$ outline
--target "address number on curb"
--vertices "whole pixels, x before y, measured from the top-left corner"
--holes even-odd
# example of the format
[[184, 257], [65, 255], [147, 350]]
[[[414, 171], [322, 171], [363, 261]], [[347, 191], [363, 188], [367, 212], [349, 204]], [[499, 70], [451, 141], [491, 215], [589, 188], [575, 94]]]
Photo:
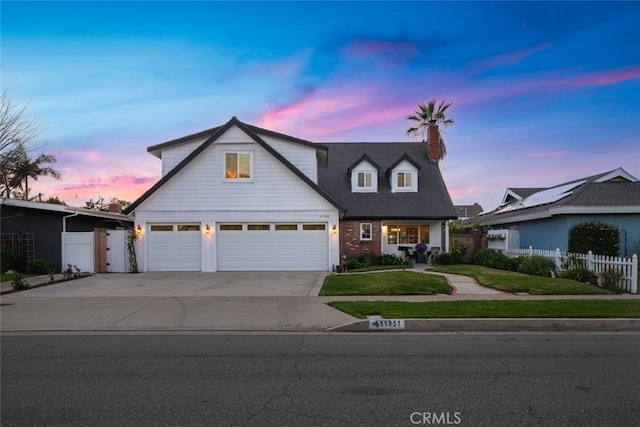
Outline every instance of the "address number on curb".
[[395, 320], [383, 319], [369, 319], [369, 329], [379, 330], [386, 329], [405, 329], [405, 325], [404, 320], [394, 319]]

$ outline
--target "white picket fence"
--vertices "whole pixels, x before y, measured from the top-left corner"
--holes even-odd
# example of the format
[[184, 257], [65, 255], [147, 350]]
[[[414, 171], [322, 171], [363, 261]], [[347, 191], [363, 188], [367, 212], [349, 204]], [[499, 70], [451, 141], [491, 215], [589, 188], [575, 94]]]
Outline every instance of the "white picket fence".
[[516, 249], [510, 248], [506, 250], [506, 255], [511, 257], [539, 255], [554, 260], [556, 266], [556, 270], [561, 271], [566, 263], [579, 263], [570, 267], [585, 267], [592, 271], [598, 275], [610, 268], [615, 268], [622, 273], [622, 277], [619, 283], [622, 289], [631, 293], [637, 293], [638, 283], [638, 257], [635, 253], [631, 258], [623, 257], [614, 257], [598, 255], [594, 255], [590, 250], [588, 254], [563, 253], [558, 249], [554, 250], [541, 250], [530, 247], [527, 249]]

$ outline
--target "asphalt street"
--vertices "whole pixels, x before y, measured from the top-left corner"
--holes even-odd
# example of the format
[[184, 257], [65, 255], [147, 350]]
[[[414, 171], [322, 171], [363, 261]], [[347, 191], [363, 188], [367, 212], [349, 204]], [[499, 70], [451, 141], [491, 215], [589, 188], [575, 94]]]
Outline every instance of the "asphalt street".
[[226, 333], [89, 334], [78, 333], [25, 334], [4, 333], [1, 339], [1, 426], [156, 426], [161, 425], [204, 426], [348, 426], [464, 425], [469, 426], [634, 426], [640, 418], [640, 333], [492, 333], [436, 334]]

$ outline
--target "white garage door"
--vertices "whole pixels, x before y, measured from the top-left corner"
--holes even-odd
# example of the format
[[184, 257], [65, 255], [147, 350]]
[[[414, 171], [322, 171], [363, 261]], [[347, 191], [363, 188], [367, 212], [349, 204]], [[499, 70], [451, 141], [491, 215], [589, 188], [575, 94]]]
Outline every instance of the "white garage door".
[[218, 271], [323, 271], [328, 269], [328, 240], [326, 224], [303, 224], [289, 223], [283, 224], [254, 223], [236, 224], [218, 224], [217, 237]]
[[202, 249], [200, 224], [155, 224], [149, 226], [149, 271], [202, 271]]

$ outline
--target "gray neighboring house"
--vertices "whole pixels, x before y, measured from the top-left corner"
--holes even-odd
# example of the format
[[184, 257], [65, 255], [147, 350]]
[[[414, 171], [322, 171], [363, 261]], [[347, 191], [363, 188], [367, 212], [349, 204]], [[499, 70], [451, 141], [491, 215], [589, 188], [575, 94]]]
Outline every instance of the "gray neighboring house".
[[609, 223], [620, 231], [621, 256], [632, 256], [634, 249], [634, 243], [640, 239], [640, 181], [622, 168], [570, 181], [549, 188], [508, 188], [499, 207], [487, 213], [468, 220], [495, 229], [507, 229], [518, 230], [521, 248], [545, 249], [567, 251], [569, 231], [572, 227], [583, 222], [594, 221]]
[[[1, 248], [2, 252], [15, 250], [19, 250], [27, 260], [38, 258], [46, 259], [50, 267], [60, 271], [62, 267], [62, 232], [93, 232], [96, 228], [107, 229], [127, 228], [132, 226], [133, 222], [132, 218], [119, 213], [104, 212], [69, 206], [12, 199], [0, 198], [0, 216]], [[4, 266], [0, 266], [2, 271], [6, 270]]]

